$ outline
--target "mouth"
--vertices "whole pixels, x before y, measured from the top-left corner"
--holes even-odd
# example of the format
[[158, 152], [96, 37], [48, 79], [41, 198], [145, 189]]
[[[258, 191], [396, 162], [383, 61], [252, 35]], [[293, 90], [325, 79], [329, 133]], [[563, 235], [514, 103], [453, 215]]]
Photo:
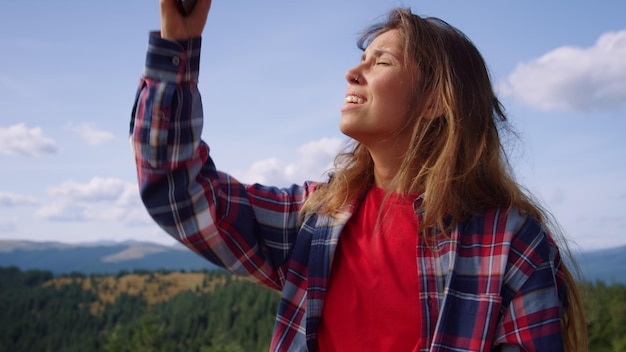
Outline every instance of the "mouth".
[[347, 96], [345, 99], [345, 103], [350, 104], [360, 104], [364, 103], [364, 100], [361, 98], [354, 96]]
[[365, 103], [366, 99], [364, 97], [354, 94], [347, 94], [345, 98], [345, 103], [348, 104], [361, 104]]

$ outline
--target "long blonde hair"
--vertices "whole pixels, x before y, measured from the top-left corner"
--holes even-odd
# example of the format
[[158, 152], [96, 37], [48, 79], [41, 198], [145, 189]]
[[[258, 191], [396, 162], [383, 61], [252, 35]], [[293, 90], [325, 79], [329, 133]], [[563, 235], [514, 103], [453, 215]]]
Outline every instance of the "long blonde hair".
[[[378, 34], [398, 28], [402, 39], [406, 64], [417, 66], [419, 73], [418, 85], [414, 89], [415, 96], [428, 97], [413, 106], [414, 113], [403, 128], [412, 130], [412, 138], [409, 149], [404, 156], [400, 170], [392, 180], [388, 188], [411, 194], [425, 194], [422, 205], [424, 211], [421, 226], [423, 235], [433, 229], [448, 230], [482, 209], [496, 207], [514, 207], [532, 216], [555, 232], [559, 228], [550, 228], [551, 216], [515, 181], [502, 144], [500, 133], [509, 131], [504, 109], [494, 93], [485, 62], [474, 44], [459, 30], [437, 18], [423, 18], [406, 9], [395, 9], [390, 12], [386, 21], [367, 29], [357, 44], [364, 50]], [[332, 215], [363, 195], [374, 183], [374, 163], [366, 147], [354, 140], [351, 146], [336, 157], [334, 173], [328, 182], [318, 187], [304, 205], [302, 214], [317, 212]], [[562, 320], [567, 351], [586, 351], [587, 335], [581, 297], [575, 280], [568, 270], [564, 268], [569, 303]], [[424, 100], [443, 108], [438, 118], [424, 118]]]

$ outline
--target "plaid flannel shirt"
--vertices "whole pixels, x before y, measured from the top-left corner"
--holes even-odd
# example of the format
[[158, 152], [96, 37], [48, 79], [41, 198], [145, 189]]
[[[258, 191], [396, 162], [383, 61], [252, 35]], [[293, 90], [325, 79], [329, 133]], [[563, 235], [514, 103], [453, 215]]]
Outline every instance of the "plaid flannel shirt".
[[[317, 351], [317, 333], [334, 252], [342, 229], [354, 210], [354, 204], [333, 217], [312, 214], [299, 222], [298, 213], [303, 203], [315, 188], [315, 183], [281, 188], [242, 184], [227, 174], [218, 171], [209, 155], [209, 147], [200, 139], [203, 122], [201, 98], [197, 88], [201, 38], [176, 42], [161, 39], [157, 33], [151, 33], [145, 71], [140, 83], [133, 109], [130, 131], [131, 142], [135, 155], [141, 196], [149, 213], [166, 232], [200, 255], [232, 272], [279, 291], [282, 295], [271, 344], [270, 351]], [[418, 244], [416, 252], [422, 310], [422, 351], [563, 351], [560, 319], [567, 300], [558, 249], [538, 222], [513, 210], [491, 209], [460, 224], [449, 235], [435, 235], [435, 244]]]

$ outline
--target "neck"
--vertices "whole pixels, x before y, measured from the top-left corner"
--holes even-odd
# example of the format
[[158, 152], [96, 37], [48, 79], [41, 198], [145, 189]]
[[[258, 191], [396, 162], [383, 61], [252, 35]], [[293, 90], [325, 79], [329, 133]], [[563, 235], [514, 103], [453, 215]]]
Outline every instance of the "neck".
[[404, 156], [405, 154], [394, 148], [389, 149], [377, 150], [369, 150], [374, 163], [374, 179], [377, 186], [391, 192], [400, 192], [403, 190], [397, 189], [392, 189], [392, 182], [398, 173]]
[[400, 192], [405, 191], [392, 185], [394, 178], [397, 176], [410, 145], [411, 136], [407, 133], [403, 133], [389, 138], [381, 139], [376, 136], [370, 136], [370, 138], [357, 138], [360, 144], [366, 148], [369, 153], [374, 165], [373, 169], [374, 177], [374, 181], [377, 186], [390, 192]]

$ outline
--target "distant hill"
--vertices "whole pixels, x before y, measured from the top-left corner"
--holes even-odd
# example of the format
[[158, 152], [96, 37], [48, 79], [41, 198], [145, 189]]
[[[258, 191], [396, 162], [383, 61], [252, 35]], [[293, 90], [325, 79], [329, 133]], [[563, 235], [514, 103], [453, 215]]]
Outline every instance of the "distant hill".
[[626, 284], [626, 245], [620, 247], [582, 252], [575, 255], [576, 260], [581, 270], [582, 276], [588, 281], [601, 281], [608, 284], [617, 283]]
[[[0, 267], [15, 266], [23, 270], [34, 269], [48, 270], [56, 274], [79, 272], [87, 274], [94, 273], [110, 273], [114, 274], [120, 271], [148, 270], [152, 271], [162, 269], [173, 271], [184, 270], [189, 271], [217, 269], [217, 267], [181, 245], [167, 246], [144, 242], [107, 242], [89, 243], [74, 245], [52, 242], [7, 241], [0, 239]], [[614, 248], [583, 252], [575, 255], [584, 279], [591, 282], [602, 281], [608, 284], [615, 283], [626, 284], [626, 246]]]
[[128, 271], [143, 270], [154, 271], [162, 269], [171, 271], [186, 270], [213, 270], [219, 268], [181, 245], [168, 246], [151, 243], [138, 242], [69, 244], [53, 242], [8, 241], [0, 240], [0, 267], [16, 266], [22, 270], [37, 269], [50, 271], [56, 274], [76, 272], [87, 274], [95, 273], [102, 274], [114, 274], [124, 270]]

